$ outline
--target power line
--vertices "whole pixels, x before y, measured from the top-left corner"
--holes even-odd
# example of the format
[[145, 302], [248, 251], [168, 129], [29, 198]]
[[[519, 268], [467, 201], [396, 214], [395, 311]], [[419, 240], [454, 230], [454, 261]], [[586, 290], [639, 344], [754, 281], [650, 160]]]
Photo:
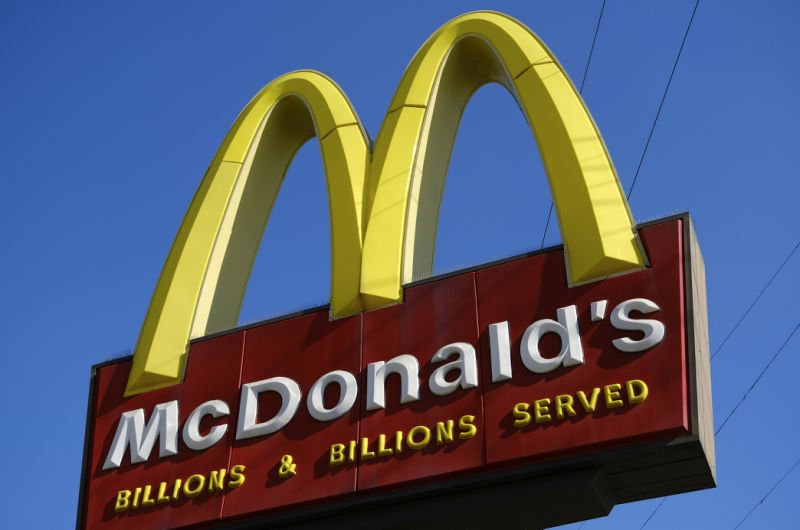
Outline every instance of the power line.
[[[699, 5], [699, 0], [696, 1], [658, 107], [654, 120], [652, 124], [630, 188], [627, 195], [629, 200], [634, 189], [661, 113], [669, 90]], [[760, 299], [800, 246], [800, 240], [791, 251], [759, 292], [755, 299], [751, 303], [711, 356], [712, 361], [714, 359]], [[800, 320], [753, 382], [733, 409], [726, 417], [714, 434], [717, 436], [780, 354], [800, 327]], [[767, 493], [745, 516], [734, 528], [739, 528], [746, 520], [769, 496], [800, 463], [799, 458], [780, 478]], [[605, 0], [602, 5], [580, 89], [582, 95], [605, 6]], [[660, 502], [640, 527], [640, 530], [644, 528], [666, 502], [667, 497], [662, 497]], [[551, 202], [540, 247], [543, 247], [553, 211], [553, 203]]]
[[[581, 83], [578, 93], [582, 94], [583, 92], [588, 73], [596, 43], [602, 18], [607, 0], [603, 0], [597, 22], [591, 46]], [[540, 245], [540, 248], [543, 248], [545, 240], [548, 230], [553, 210], [553, 202], [551, 201], [544, 231]]]
[[798, 322], [792, 331], [775, 353], [765, 367], [761, 371], [757, 377], [753, 382], [733, 409], [726, 417], [720, 426], [715, 432], [715, 437], [719, 434], [729, 420], [737, 410], [757, 384], [768, 369], [773, 363], [800, 327], [800, 320]]
[[762, 288], [759, 293], [726, 336], [711, 356], [711, 360], [713, 360], [736, 330], [747, 316], [773, 281], [778, 275], [794, 254], [800, 247], [800, 239], [794, 247], [771, 277]]
[[540, 245], [540, 249], [544, 247], [544, 244], [545, 240], [548, 230], [553, 210], [553, 202], [551, 201], [549, 210], [543, 235], [541, 241]]
[[[746, 399], [749, 394], [755, 387], [769, 368], [777, 358], [795, 334], [800, 328], [800, 321], [798, 321], [794, 328], [768, 362], [747, 390], [733, 409], [728, 414], [715, 432], [715, 437], [719, 434], [730, 419]], [[652, 518], [656, 514], [666, 501], [667, 497], [663, 497], [661, 501], [640, 528], [640, 530], [644, 528]]]
[[667, 498], [668, 497], [662, 497], [661, 501], [646, 520], [644, 522], [641, 526], [640, 529], [641, 530], [644, 528], [656, 513], [662, 506], [665, 502]]
[[[800, 241], [793, 248], [763, 287], [754, 299], [711, 356], [711, 360], [714, 359], [760, 299], [765, 292], [800, 247]], [[733, 414], [738, 408], [778, 355], [796, 332], [800, 326], [800, 321], [793, 330], [754, 382], [734, 408], [728, 415], [715, 433], [716, 437]], [[647, 524], [666, 501], [666, 497], [664, 497], [657, 507], [653, 511], [641, 527], [642, 529]], [[755, 508], [745, 516], [745, 520]], [[798, 464], [796, 462], [792, 469]], [[739, 524], [745, 521], [743, 519]]]
[[628, 192], [627, 197], [629, 200], [636, 183], [648, 149], [657, 123], [659, 118], [669, 89], [690, 30], [699, 5], [700, 0], [696, 0], [691, 16], [688, 23], [680, 46], [664, 91], [653, 122], [644, 148], [637, 168], [630, 188]]
[[588, 73], [596, 43], [598, 35], [601, 22], [606, 4], [606, 0], [603, 0], [597, 22], [593, 38], [583, 76], [579, 90], [582, 95], [582, 91], [583, 92]]
[[[653, 133], [659, 118], [669, 89], [686, 41], [699, 5], [699, 0], [696, 0], [693, 10], [688, 23], [686, 29], [663, 94], [654, 120], [647, 139], [630, 189], [627, 196], [629, 200], [639, 175], [644, 159], [652, 138]], [[644, 528], [663, 505], [668, 497], [663, 497], [660, 502], [640, 527], [640, 530]], [[548, 230], [553, 208], [552, 201], [551, 204], [540, 248], [544, 246], [545, 238]], [[599, 26], [605, 4], [604, 0], [597, 26]], [[588, 71], [589, 63], [587, 61], [586, 71]], [[581, 95], [583, 90], [583, 81], [581, 87]], [[591, 52], [590, 50], [589, 61], [591, 60]], [[591, 48], [594, 49], [594, 40]], [[597, 35], [597, 29], [595, 35], [595, 40]], [[584, 82], [586, 77], [584, 73]]]
[[734, 528], [734, 530], [738, 529], [749, 517], [770, 495], [783, 481], [800, 463], [800, 457], [794, 463], [780, 478], [761, 499], [760, 501], [753, 506], [750, 510], [739, 522]]
[[[800, 321], [798, 321], [794, 328], [771, 358], [767, 365], [763, 368], [759, 374], [730, 413], [726, 417], [720, 426], [715, 432], [715, 437], [719, 434], [727, 423], [757, 384], [795, 334], [800, 328]], [[663, 497], [661, 501], [640, 528], [643, 529], [664, 504], [668, 497]], [[792, 469], [797, 465], [795, 464]]]

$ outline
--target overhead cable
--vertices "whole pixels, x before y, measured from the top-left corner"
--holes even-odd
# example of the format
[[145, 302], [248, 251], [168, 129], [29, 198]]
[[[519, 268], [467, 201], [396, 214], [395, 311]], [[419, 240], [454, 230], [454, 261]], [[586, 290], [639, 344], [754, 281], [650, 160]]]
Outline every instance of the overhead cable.
[[[800, 320], [796, 325], [759, 374], [747, 390], [733, 409], [728, 414], [715, 432], [715, 437], [719, 434], [744, 401], [745, 401], [750, 392], [754, 389], [763, 376], [795, 334], [800, 328]], [[662, 500], [645, 521], [639, 529], [643, 529], [663, 505], [667, 498], [663, 496]]]
[[640, 527], [640, 530], [644, 528], [666, 501], [667, 497], [662, 497], [660, 502], [657, 506]]
[[[596, 43], [606, 3], [606, 0], [603, 0], [600, 12], [598, 17], [590, 50], [579, 90], [581, 95], [583, 92], [588, 73]], [[544, 231], [540, 245], [540, 248], [543, 248], [545, 240], [548, 230], [553, 210], [553, 203], [551, 200]]]
[[656, 126], [658, 121], [676, 70], [680, 59], [689, 33], [699, 5], [700, 0], [696, 0], [693, 10], [685, 31], [669, 77], [660, 101], [654, 120], [652, 124], [638, 165], [630, 188], [627, 195], [628, 200], [630, 198], [635, 186], [646, 155]]
[[754, 505], [750, 510], [739, 522], [734, 528], [734, 530], [738, 529], [749, 517], [772, 493], [783, 481], [800, 463], [800, 457], [794, 463], [780, 478], [761, 499], [761, 500]]
[[759, 300], [794, 254], [800, 247], [800, 239], [778, 268], [762, 288], [758, 294], [725, 337], [711, 356], [712, 361], [720, 351], [724, 347], [728, 340], [740, 325]]
[[777, 358], [794, 335], [800, 328], [800, 322], [799, 320], [794, 328], [778, 349], [773, 355], [770, 360], [761, 371], [733, 409], [729, 413], [715, 432], [715, 437], [719, 434], [727, 423], [757, 384], [765, 373]]

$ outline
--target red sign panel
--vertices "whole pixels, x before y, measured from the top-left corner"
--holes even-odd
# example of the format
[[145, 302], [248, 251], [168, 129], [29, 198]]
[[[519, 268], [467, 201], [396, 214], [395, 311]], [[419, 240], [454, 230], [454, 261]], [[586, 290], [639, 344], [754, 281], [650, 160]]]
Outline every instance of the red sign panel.
[[[684, 432], [689, 429], [688, 418], [683, 286], [682, 242], [679, 222], [654, 226], [641, 232], [652, 267], [640, 272], [568, 289], [564, 281], [552, 281], [563, 276], [563, 261], [558, 253], [500, 264], [476, 272], [479, 322], [482, 330], [495, 322], [508, 321], [512, 352], [520, 351], [521, 337], [530, 323], [553, 314], [556, 307], [576, 306], [585, 363], [539, 375], [525, 369], [519, 356], [512, 356], [513, 379], [492, 384], [490, 362], [485, 356], [482, 371], [486, 427], [487, 463], [499, 463], [521, 458], [555, 456], [635, 439]], [[632, 299], [643, 299], [655, 302], [660, 309], [650, 314], [666, 327], [663, 340], [653, 348], [635, 353], [621, 351], [613, 345], [613, 340], [630, 333], [615, 329], [610, 320], [610, 313], [620, 303]], [[512, 409], [516, 403], [526, 403], [530, 414], [535, 416], [536, 400], [550, 400], [539, 404], [541, 422], [532, 421], [524, 427], [514, 427]], [[636, 380], [643, 381], [649, 391], [646, 400], [640, 404], [629, 405], [627, 382]], [[591, 319], [591, 304], [607, 300], [605, 318]], [[488, 352], [489, 338], [484, 335], [481, 349]], [[550, 349], [558, 351], [557, 339]]]
[[566, 282], [563, 250], [551, 250], [406, 287], [404, 303], [342, 319], [330, 320], [326, 308], [193, 342], [183, 384], [125, 398], [130, 359], [97, 366], [93, 380], [80, 524], [87, 528], [174, 528], [218, 521], [243, 520], [403, 492], [422, 484], [474, 478], [514, 466], [542, 464], [692, 433], [692, 372], [687, 317], [684, 218], [639, 228], [651, 265], [645, 270], [569, 288]]

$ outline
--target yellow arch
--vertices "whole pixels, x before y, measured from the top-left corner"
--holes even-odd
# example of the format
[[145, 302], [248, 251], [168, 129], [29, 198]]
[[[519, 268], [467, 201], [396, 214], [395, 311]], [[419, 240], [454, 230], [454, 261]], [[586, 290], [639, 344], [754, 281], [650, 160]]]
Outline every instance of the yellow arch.
[[200, 185], [169, 254], [148, 310], [136, 348], [126, 394], [134, 394], [181, 382], [188, 339], [235, 327], [246, 286], [262, 233], [289, 163], [302, 144], [313, 136], [319, 136], [328, 187], [331, 220], [332, 254], [332, 303], [343, 311], [356, 312], [360, 310], [359, 283], [363, 230], [362, 204], [365, 173], [369, 155], [369, 141], [346, 96], [333, 81], [318, 72], [300, 71], [282, 76], [269, 84], [248, 104], [229, 132]]
[[505, 86], [515, 98], [535, 133], [559, 218], [567, 256], [569, 282], [575, 284], [644, 267], [645, 260], [622, 188], [604, 143], [581, 97], [552, 53], [525, 25], [505, 15], [492, 12], [477, 12], [460, 16], [441, 27], [423, 46], [409, 65], [397, 90], [375, 144], [368, 189], [372, 204], [364, 244], [361, 291], [367, 307], [376, 307], [402, 299], [402, 285], [431, 271], [439, 206], [453, 142], [462, 112], [472, 93], [485, 83], [496, 82]]
[[565, 242], [569, 281], [577, 283], [644, 267], [644, 258], [626, 201], [605, 146], [581, 98], [550, 51], [524, 25], [504, 15], [487, 11], [460, 16], [440, 28], [419, 51], [403, 76], [371, 154], [366, 133], [345, 95], [333, 81], [318, 72], [300, 71], [280, 77], [261, 90], [239, 116], [211, 164], [187, 212], [160, 277], [136, 347], [126, 396], [181, 382], [189, 337], [200, 336], [235, 326], [250, 270], [266, 223], [289, 162], [303, 143], [313, 136], [319, 137], [328, 187], [331, 221], [332, 272], [331, 311], [334, 318], [402, 300], [402, 284], [431, 269], [438, 212], [450, 153], [462, 111], [472, 93], [484, 83], [499, 82], [506, 86], [518, 101], [538, 140]]

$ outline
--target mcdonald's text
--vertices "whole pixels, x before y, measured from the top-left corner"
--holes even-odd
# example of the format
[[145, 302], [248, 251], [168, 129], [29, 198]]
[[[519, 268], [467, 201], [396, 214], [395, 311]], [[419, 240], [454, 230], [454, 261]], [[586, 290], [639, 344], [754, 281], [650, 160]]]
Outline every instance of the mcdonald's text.
[[[206, 450], [222, 440], [229, 426], [226, 420], [219, 422], [202, 434], [199, 426], [208, 418], [217, 420], [231, 416], [231, 406], [223, 400], [211, 399], [191, 410], [181, 430], [179, 423], [179, 400], [156, 404], [147, 420], [145, 409], [122, 412], [103, 470], [119, 468], [127, 453], [132, 464], [147, 462], [155, 445], [159, 445], [158, 458], [178, 455], [179, 449], [178, 436], [182, 432], [183, 445], [189, 450], [199, 451]], [[533, 374], [546, 374], [558, 369], [584, 364], [585, 360], [576, 305], [556, 309], [557, 319], [544, 318], [530, 324], [523, 333], [518, 355], [524, 367]], [[281, 375], [243, 384], [240, 395], [235, 439], [240, 440], [270, 435], [284, 428], [295, 416], [303, 401], [303, 391], [296, 381]], [[645, 298], [634, 298], [620, 302], [610, 312], [610, 325], [617, 330], [636, 333], [641, 338], [626, 335], [612, 340], [610, 346], [629, 354], [640, 353], [655, 347], [665, 338], [665, 325], [656, 319], [635, 317], [635, 313], [646, 315], [659, 312], [659, 304]], [[428, 361], [435, 367], [428, 381], [429, 393], [441, 397], [478, 386], [479, 377], [476, 350], [467, 342], [454, 342], [438, 349]], [[369, 363], [366, 368], [365, 409], [369, 411], [384, 409], [386, 401], [386, 379], [396, 373], [400, 381], [399, 403], [409, 404], [420, 400], [420, 368], [417, 356], [404, 354], [387, 360]], [[331, 422], [348, 413], [355, 405], [359, 390], [356, 374], [343, 370], [333, 370], [319, 377], [309, 389], [305, 402], [309, 415], [317, 422]], [[511, 379], [513, 375], [508, 321], [489, 325], [491, 381], [495, 383]], [[278, 411], [268, 419], [259, 422], [259, 396], [266, 392], [275, 392], [280, 402]], [[543, 354], [541, 344], [548, 332], [558, 338], [558, 354], [547, 356]], [[562, 409], [575, 416], [572, 397], [557, 396], [558, 417], [563, 417]], [[593, 321], [604, 320], [608, 299], [591, 303]], [[582, 391], [578, 394], [588, 412], [593, 412], [600, 388], [594, 388], [590, 408]], [[618, 397], [610, 399], [609, 387], [605, 387], [606, 407], [622, 406], [624, 402]], [[324, 398], [330, 386], [337, 387], [335, 404], [327, 406]], [[548, 399], [535, 401], [536, 422], [542, 421], [541, 406]], [[628, 400], [638, 399], [628, 382]], [[639, 396], [646, 395], [646, 386], [640, 382]], [[528, 413], [515, 405], [515, 416]], [[414, 439], [409, 432], [408, 445], [414, 448]], [[362, 443], [361, 457], [370, 454]], [[431, 433], [426, 429], [425, 440], [429, 439]], [[462, 417], [458, 426], [465, 425]]]

